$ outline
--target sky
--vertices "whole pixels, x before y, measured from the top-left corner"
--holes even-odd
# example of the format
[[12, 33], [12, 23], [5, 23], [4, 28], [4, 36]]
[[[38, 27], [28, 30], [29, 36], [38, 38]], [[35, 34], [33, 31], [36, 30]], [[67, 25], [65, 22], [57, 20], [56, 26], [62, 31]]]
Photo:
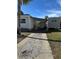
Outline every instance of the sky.
[[51, 17], [56, 17], [61, 16], [61, 0], [32, 0], [31, 2], [26, 5], [22, 5], [21, 7], [21, 11], [22, 10], [24, 14], [29, 14], [34, 17], [43, 18], [46, 16]]

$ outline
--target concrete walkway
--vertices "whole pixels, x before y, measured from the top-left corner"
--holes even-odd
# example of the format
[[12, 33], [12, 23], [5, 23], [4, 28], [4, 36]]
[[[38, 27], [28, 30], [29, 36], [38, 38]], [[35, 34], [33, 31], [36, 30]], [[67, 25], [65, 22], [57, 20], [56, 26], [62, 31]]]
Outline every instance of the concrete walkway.
[[51, 49], [47, 40], [47, 37], [45, 33], [33, 33], [30, 35], [22, 41], [19, 43], [18, 42], [17, 48], [18, 50], [17, 59], [53, 59], [53, 57]]

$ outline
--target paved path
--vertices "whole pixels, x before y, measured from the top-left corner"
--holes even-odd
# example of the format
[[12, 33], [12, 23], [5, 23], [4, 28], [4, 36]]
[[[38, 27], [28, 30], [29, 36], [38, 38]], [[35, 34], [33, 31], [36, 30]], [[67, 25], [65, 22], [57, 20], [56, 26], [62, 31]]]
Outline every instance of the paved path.
[[18, 51], [18, 55], [17, 59], [53, 59], [53, 57], [51, 49], [47, 40], [47, 37], [45, 33], [33, 33], [30, 35], [22, 41], [19, 43], [18, 43], [17, 47]]

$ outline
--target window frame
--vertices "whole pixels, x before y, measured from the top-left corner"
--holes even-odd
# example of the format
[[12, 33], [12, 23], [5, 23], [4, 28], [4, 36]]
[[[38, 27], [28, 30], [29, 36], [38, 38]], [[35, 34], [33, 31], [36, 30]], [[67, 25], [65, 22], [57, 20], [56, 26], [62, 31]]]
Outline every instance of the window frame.
[[56, 20], [52, 20], [52, 22], [56, 22]]
[[26, 23], [26, 19], [20, 19], [20, 23]]

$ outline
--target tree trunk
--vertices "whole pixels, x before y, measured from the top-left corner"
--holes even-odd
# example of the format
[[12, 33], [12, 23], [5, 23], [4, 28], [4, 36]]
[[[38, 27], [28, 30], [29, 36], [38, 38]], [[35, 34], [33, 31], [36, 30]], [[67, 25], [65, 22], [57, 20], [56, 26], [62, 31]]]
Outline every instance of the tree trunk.
[[18, 24], [17, 27], [18, 25], [17, 34], [20, 35], [21, 35], [21, 31], [20, 24], [20, 17], [21, 13], [20, 15], [21, 11], [21, 2], [22, 1], [18, 0], [18, 19], [17, 20]]

